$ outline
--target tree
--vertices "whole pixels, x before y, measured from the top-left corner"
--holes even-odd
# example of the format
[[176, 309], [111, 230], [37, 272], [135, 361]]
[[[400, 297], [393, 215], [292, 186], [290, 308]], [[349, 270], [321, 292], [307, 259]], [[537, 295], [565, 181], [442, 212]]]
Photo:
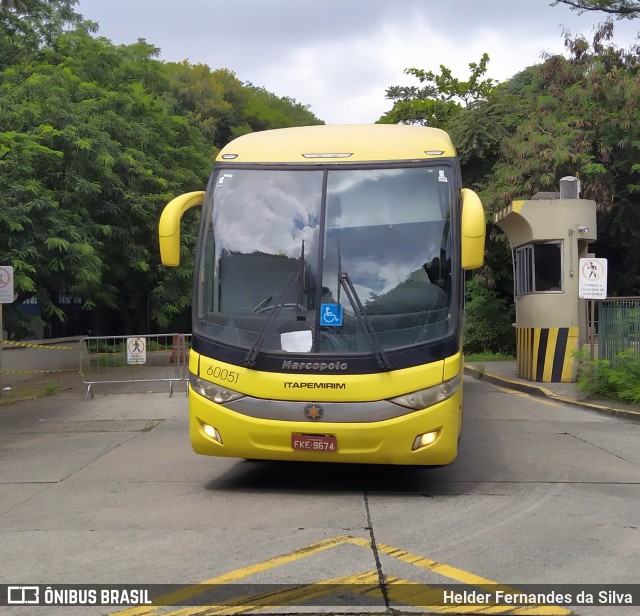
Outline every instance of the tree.
[[209, 66], [201, 64], [192, 65], [185, 61], [181, 63], [170, 63], [165, 65], [166, 74], [175, 85], [176, 109], [177, 113], [183, 113], [193, 119], [216, 148], [220, 149], [232, 139], [252, 131], [322, 123], [307, 107], [288, 97], [279, 97], [263, 88], [256, 87], [249, 83], [244, 85], [231, 70], [223, 69], [212, 70]]
[[635, 46], [628, 50], [620, 50], [612, 44], [613, 24], [608, 21], [596, 31], [592, 44], [582, 37], [564, 37], [570, 57], [554, 56], [547, 59], [543, 64], [528, 71], [527, 82], [521, 82], [517, 98], [512, 109], [513, 118], [509, 120], [510, 134], [502, 143], [500, 161], [494, 168], [490, 201], [495, 209], [504, 206], [515, 196], [531, 195], [538, 190], [554, 190], [562, 176], [579, 174], [583, 182], [583, 196], [597, 200], [601, 213], [620, 207], [630, 194], [638, 193], [638, 165], [640, 130], [638, 123], [640, 117], [636, 102], [640, 93], [640, 86], [637, 79], [640, 63], [639, 49]]
[[[82, 17], [71, 8], [77, 4], [77, 0], [0, 0], [0, 70], [37, 52], [44, 47], [51, 45], [64, 30], [65, 26], [81, 25]], [[85, 21], [85, 26], [93, 28], [93, 24]]]
[[481, 353], [486, 352], [501, 353], [510, 355], [514, 353], [515, 347], [515, 337], [512, 325], [515, 314], [513, 306], [508, 300], [500, 296], [489, 284], [489, 280], [481, 274], [475, 274], [466, 286], [466, 294], [464, 340], [464, 348], [466, 353]]
[[[164, 274], [158, 267], [157, 227], [161, 206], [178, 193], [203, 187], [211, 165], [210, 149], [199, 129], [185, 117], [174, 115], [162, 94], [171, 87], [163, 76], [160, 63], [154, 58], [158, 50], [145, 42], [116, 47], [104, 39], [93, 39], [84, 28], [61, 35], [49, 48], [41, 50], [38, 60], [24, 61], [0, 73], [0, 191], [3, 197], [0, 221], [9, 233], [0, 235], [0, 251], [13, 266], [18, 302], [35, 295], [44, 319], [50, 322], [65, 318], [61, 297], [77, 300], [94, 317], [87, 330], [121, 329], [126, 321], [132, 331], [145, 331], [149, 295]], [[155, 293], [155, 318], [176, 312], [171, 302]], [[178, 285], [183, 296], [190, 296], [189, 283]]]
[[553, 6], [560, 4], [568, 5], [572, 10], [577, 10], [581, 13], [587, 11], [600, 11], [611, 15], [615, 15], [617, 19], [621, 19], [625, 18], [630, 19], [635, 18], [640, 16], [640, 2], [637, 0], [555, 0], [550, 4]]
[[[556, 191], [563, 175], [578, 175], [582, 181], [583, 197], [595, 200], [598, 205], [598, 242], [594, 248], [600, 256], [609, 257], [610, 293], [625, 295], [640, 293], [640, 163], [640, 111], [636, 102], [640, 99], [640, 48], [636, 45], [621, 50], [613, 44], [613, 21], [600, 25], [590, 42], [582, 36], [572, 37], [565, 32], [566, 56], [548, 56], [542, 64], [527, 68], [466, 107], [461, 106], [444, 124], [458, 149], [464, 178], [471, 181], [489, 212], [497, 211], [517, 198], [529, 198], [539, 191]], [[511, 271], [506, 244], [496, 229], [489, 227], [485, 267], [481, 273], [488, 288], [496, 292], [496, 297], [485, 297], [474, 278], [469, 282], [471, 315], [474, 321], [484, 314], [477, 304], [488, 303], [511, 296]], [[487, 323], [479, 322], [473, 326], [485, 332]], [[404, 101], [411, 105], [413, 93], [408, 91]]]
[[277, 128], [323, 124], [313, 113], [309, 111], [309, 107], [289, 97], [280, 97], [268, 91], [264, 88], [246, 84], [247, 100], [245, 109], [246, 119], [252, 131], [256, 131]]
[[419, 88], [414, 86], [393, 86], [387, 89], [386, 98], [394, 101], [392, 109], [382, 116], [378, 122], [383, 123], [416, 123], [445, 129], [455, 121], [461, 108], [468, 108], [478, 101], [486, 98], [496, 84], [491, 78], [481, 79], [486, 72], [489, 57], [485, 52], [479, 63], [469, 63], [471, 73], [468, 80], [462, 81], [454, 77], [451, 70], [441, 64], [439, 74], [421, 69], [409, 68], [405, 70], [405, 74], [414, 75], [423, 86]]
[[28, 9], [26, 0], [0, 0], [0, 9], [9, 11], [10, 10], [16, 13], [25, 13]]
[[537, 191], [556, 190], [561, 176], [577, 174], [581, 178], [584, 198], [594, 199], [598, 207], [598, 241], [595, 248], [599, 255], [610, 258], [610, 293], [626, 295], [640, 293], [640, 209], [638, 205], [640, 189], [640, 113], [636, 102], [640, 97], [640, 48], [635, 45], [626, 51], [613, 45], [613, 21], [600, 25], [592, 40], [564, 35], [569, 57], [554, 56], [511, 81], [512, 90], [496, 91], [496, 97], [518, 93], [505, 121], [509, 134], [501, 143], [499, 159], [485, 181], [484, 202], [493, 210], [503, 207], [516, 198], [528, 198]]
[[180, 63], [164, 63], [163, 68], [167, 77], [173, 85], [174, 107], [175, 112], [191, 118], [200, 128], [213, 147], [220, 149], [233, 137], [234, 127], [243, 122], [243, 110], [246, 105], [246, 92], [242, 84], [232, 72], [225, 69], [213, 70], [205, 64], [192, 65], [186, 60]]
[[[231, 71], [184, 63], [167, 65], [156, 59], [159, 50], [143, 40], [131, 45], [116, 46], [106, 39], [91, 37], [90, 27], [85, 23], [46, 42], [26, 42], [29, 36], [21, 34], [24, 51], [0, 72], [0, 225], [8, 232], [0, 234], [0, 254], [13, 266], [18, 303], [34, 297], [51, 334], [95, 332], [122, 333], [147, 331], [151, 320], [161, 328], [177, 322], [188, 332], [191, 300], [191, 284], [199, 211], [189, 211], [182, 222], [182, 260], [179, 269], [160, 266], [156, 230], [163, 206], [176, 195], [205, 187], [216, 150], [236, 135], [259, 129], [320, 121], [301, 104], [240, 82]], [[13, 306], [7, 310], [7, 319], [16, 335], [24, 329]], [[74, 312], [77, 316], [69, 331], [57, 326]]]

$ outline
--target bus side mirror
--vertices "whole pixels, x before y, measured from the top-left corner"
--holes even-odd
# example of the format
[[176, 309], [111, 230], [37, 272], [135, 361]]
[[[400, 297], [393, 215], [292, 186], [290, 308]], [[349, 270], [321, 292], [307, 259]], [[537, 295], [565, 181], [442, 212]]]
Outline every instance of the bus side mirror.
[[203, 203], [205, 194], [203, 190], [194, 192], [186, 193], [170, 201], [165, 207], [161, 215], [159, 226], [159, 241], [162, 264], [166, 266], [178, 266], [180, 261], [180, 221], [184, 213], [190, 208]]
[[484, 261], [485, 239], [486, 227], [484, 211], [481, 201], [477, 194], [473, 191], [469, 189], [462, 189], [461, 252], [461, 265], [463, 270], [474, 269], [482, 266]]

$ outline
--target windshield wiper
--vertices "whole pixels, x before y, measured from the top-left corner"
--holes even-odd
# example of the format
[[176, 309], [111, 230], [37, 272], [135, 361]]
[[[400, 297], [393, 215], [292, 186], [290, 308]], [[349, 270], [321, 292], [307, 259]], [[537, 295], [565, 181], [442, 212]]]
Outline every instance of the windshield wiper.
[[385, 369], [391, 369], [391, 364], [376, 335], [370, 320], [354, 287], [349, 275], [346, 271], [340, 271], [338, 275], [340, 286], [343, 287], [358, 321], [365, 333], [372, 349], [379, 367]]
[[[249, 352], [243, 361], [243, 365], [247, 367], [253, 367], [258, 354], [263, 344], [267, 334], [271, 332], [272, 326], [276, 321], [282, 310], [285, 306], [287, 297], [295, 284], [296, 284], [300, 277], [300, 273], [291, 273], [286, 283], [284, 288], [278, 296], [278, 301], [273, 307], [267, 319], [258, 336], [254, 342]], [[272, 299], [273, 296], [271, 296], [260, 303], [256, 309]]]

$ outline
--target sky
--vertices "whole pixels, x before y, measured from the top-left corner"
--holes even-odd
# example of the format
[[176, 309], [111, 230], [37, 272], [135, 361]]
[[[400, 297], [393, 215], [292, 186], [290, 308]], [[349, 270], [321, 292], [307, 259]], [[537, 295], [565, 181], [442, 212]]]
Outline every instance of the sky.
[[[580, 14], [563, 5], [549, 7], [550, 0], [80, 0], [76, 8], [84, 17], [99, 23], [98, 34], [117, 44], [131, 44], [141, 38], [161, 49], [160, 59], [167, 61], [189, 60], [193, 64], [206, 64], [213, 69], [225, 68], [234, 72], [238, 79], [308, 106], [317, 117], [329, 124], [372, 123], [392, 107], [392, 102], [384, 97], [387, 87], [394, 85], [419, 85], [416, 79], [403, 73], [407, 67], [438, 71], [440, 64], [450, 68], [455, 76], [463, 80], [469, 76], [469, 62], [478, 62], [485, 51], [491, 56], [487, 76], [503, 82], [525, 68], [543, 61], [543, 54], [564, 53], [562, 30], [589, 37], [596, 25], [607, 17], [598, 11]], [[617, 20], [615, 43], [624, 48], [637, 41], [640, 20]]]

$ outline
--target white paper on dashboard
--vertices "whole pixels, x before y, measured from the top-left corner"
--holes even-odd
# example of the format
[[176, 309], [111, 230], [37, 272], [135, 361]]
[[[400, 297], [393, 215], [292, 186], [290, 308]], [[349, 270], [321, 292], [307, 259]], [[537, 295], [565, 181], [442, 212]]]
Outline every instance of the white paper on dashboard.
[[287, 332], [281, 334], [281, 349], [288, 352], [309, 352], [312, 347], [312, 332], [309, 330], [305, 330], [301, 331]]

